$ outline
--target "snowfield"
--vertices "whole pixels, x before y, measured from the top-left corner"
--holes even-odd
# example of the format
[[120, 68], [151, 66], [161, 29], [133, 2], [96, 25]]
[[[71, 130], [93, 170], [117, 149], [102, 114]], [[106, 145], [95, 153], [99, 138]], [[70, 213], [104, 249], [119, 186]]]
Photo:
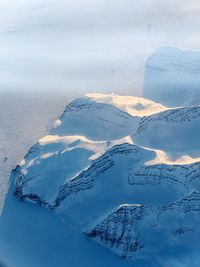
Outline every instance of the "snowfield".
[[[159, 263], [159, 257], [165, 257], [163, 250], [169, 251], [168, 257], [174, 258], [171, 252], [172, 246], [177, 253], [177, 261], [182, 259], [181, 250], [188, 249], [187, 257], [191, 258], [191, 249], [193, 254], [198, 250], [200, 199], [199, 195], [200, 185], [199, 181], [200, 165], [198, 147], [200, 142], [197, 137], [199, 116], [199, 107], [169, 108], [143, 98], [112, 95], [96, 94], [92, 93], [72, 101], [65, 109], [62, 115], [55, 122], [51, 130], [31, 148], [25, 157], [13, 171], [11, 175], [14, 196], [21, 200], [29, 201], [26, 205], [30, 205], [34, 202], [47, 208], [48, 215], [62, 220], [66, 229], [66, 234], [72, 228], [75, 233], [83, 238], [96, 240], [97, 242], [121, 257], [127, 259], [124, 264], [132, 260], [140, 265], [165, 266]], [[190, 259], [190, 265], [194, 259]], [[191, 135], [191, 139], [186, 138]], [[188, 248], [188, 239], [190, 244]]]

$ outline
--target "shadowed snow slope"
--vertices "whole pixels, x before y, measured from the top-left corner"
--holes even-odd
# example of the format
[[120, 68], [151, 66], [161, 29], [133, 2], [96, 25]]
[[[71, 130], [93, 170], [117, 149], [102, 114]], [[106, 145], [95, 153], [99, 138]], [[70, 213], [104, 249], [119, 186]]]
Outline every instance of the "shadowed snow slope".
[[48, 200], [48, 204], [55, 200], [60, 187], [68, 181], [77, 175], [91, 164], [92, 160], [100, 156], [109, 148], [116, 144], [123, 143], [127, 141], [131, 142], [131, 138], [126, 138], [115, 141], [105, 142], [107, 141], [92, 141], [82, 136], [56, 136], [48, 135], [43, 138], [34, 146], [30, 150], [22, 162], [20, 162], [21, 167], [16, 168], [16, 173], [20, 168], [20, 173], [21, 179], [18, 179], [18, 187], [23, 188], [23, 195], [33, 194], [39, 196], [42, 201]]
[[[157, 208], [151, 206], [137, 205], [121, 205], [116, 211], [112, 213], [92, 230], [88, 235], [90, 237], [110, 248], [110, 249], [124, 258], [130, 258], [134, 257], [136, 252], [139, 258], [158, 253], [162, 249], [168, 250], [170, 246], [176, 247], [177, 246], [188, 246], [188, 238], [194, 242], [198, 248], [199, 240], [200, 228], [193, 225], [199, 225], [200, 219], [199, 215], [200, 209], [200, 194], [195, 192], [187, 197], [177, 202]], [[152, 243], [154, 246], [154, 250], [152, 253]]]
[[[82, 98], [77, 99], [67, 106], [63, 114], [54, 124], [53, 128], [30, 149], [26, 156], [13, 171], [11, 177], [15, 184], [14, 193], [18, 199], [37, 203], [48, 208], [56, 215], [64, 220], [67, 234], [73, 225], [73, 231], [83, 233], [107, 247], [123, 258], [130, 258], [140, 262], [141, 266], [145, 266], [144, 258], [148, 261], [149, 267], [154, 261], [154, 266], [159, 266], [159, 255], [165, 257], [163, 250], [168, 251], [170, 258], [172, 246], [177, 251], [184, 251], [188, 243], [193, 247], [193, 253], [197, 248], [198, 242], [197, 238], [200, 230], [199, 223], [200, 199], [199, 195], [200, 185], [200, 165], [197, 148], [200, 144], [198, 139], [200, 111], [199, 106], [193, 107], [171, 109], [142, 98], [112, 95], [90, 94]], [[188, 247], [189, 258], [192, 253]], [[177, 258], [182, 257], [181, 253]]]
[[166, 151], [172, 158], [181, 156], [185, 155], [189, 155], [193, 157], [200, 157], [200, 150], [199, 152], [200, 143], [199, 135], [200, 129], [200, 106], [196, 106], [194, 107], [190, 107], [180, 108], [169, 110], [156, 114], [149, 116], [143, 117], [138, 128], [137, 132], [133, 138], [136, 143], [145, 146]]
[[165, 105], [170, 106], [181, 106], [186, 105], [191, 106], [200, 104], [200, 51], [184, 51], [177, 48], [170, 48], [164, 47], [157, 50], [148, 60], [146, 64], [144, 83], [144, 97], [157, 101]]
[[60, 122], [58, 121], [56, 126], [49, 132], [52, 134], [64, 135], [69, 134], [73, 135], [80, 134], [85, 136], [93, 140], [111, 140], [121, 138], [125, 136], [130, 134], [130, 132], [135, 132], [137, 129], [139, 121], [139, 118], [135, 116], [132, 116], [125, 112], [112, 105], [105, 103], [98, 103], [91, 99], [87, 97], [76, 100], [69, 104], [61, 117]]
[[3, 262], [2, 267], [64, 267], [68, 266], [85, 267], [92, 267], [96, 266], [100, 267], [105, 266], [129, 267], [131, 262], [125, 262], [94, 243], [90, 240], [81, 235], [69, 225], [67, 225], [52, 213], [46, 209], [43, 209], [31, 203], [16, 201], [12, 194], [13, 190], [12, 183], [9, 192], [7, 196], [2, 214], [0, 218], [0, 258]]

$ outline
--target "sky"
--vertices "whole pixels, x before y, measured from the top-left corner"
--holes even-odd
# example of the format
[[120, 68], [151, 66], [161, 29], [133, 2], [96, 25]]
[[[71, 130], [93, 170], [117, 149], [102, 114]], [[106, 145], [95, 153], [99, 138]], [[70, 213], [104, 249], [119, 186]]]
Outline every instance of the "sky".
[[141, 95], [143, 86], [143, 78], [145, 63], [148, 58], [159, 46], [174, 46], [191, 50], [198, 50], [200, 46], [200, 19], [199, 15], [200, 9], [199, 0], [166, 0], [83, 0], [0, 0], [0, 92], [11, 90], [42, 91], [40, 90], [84, 92], [96, 91], [107, 92], [114, 92], [121, 94]]

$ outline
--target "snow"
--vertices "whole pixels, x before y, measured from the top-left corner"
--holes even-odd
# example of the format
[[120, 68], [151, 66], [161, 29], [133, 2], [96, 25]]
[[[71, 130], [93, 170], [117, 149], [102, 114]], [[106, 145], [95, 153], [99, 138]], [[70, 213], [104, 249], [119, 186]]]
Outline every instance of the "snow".
[[[199, 48], [199, 22], [198, 17], [200, 5], [194, 0], [187, 2], [170, 0], [166, 2], [141, 0], [140, 5], [132, 0], [119, 1], [89, 0], [83, 2], [76, 0], [25, 0], [0, 0], [0, 58], [1, 62], [0, 75], [0, 180], [1, 186], [0, 190], [1, 204], [7, 191], [8, 177], [11, 170], [34, 143], [44, 135], [48, 134], [49, 142], [38, 144], [44, 151], [20, 163], [25, 175], [33, 173], [34, 168], [43, 169], [53, 176], [52, 168], [59, 168], [59, 161], [55, 164], [57, 157], [56, 146], [60, 145], [61, 159], [68, 159], [67, 153], [73, 153], [71, 165], [76, 163], [79, 156], [84, 155], [83, 166], [77, 165], [81, 171], [70, 169], [72, 177], [74, 172], [78, 174], [108, 149], [117, 144], [136, 142], [134, 135], [141, 117], [151, 115], [168, 109], [162, 105], [145, 99], [126, 97], [125, 101], [117, 95], [108, 96], [92, 95], [88, 96], [97, 102], [106, 104], [105, 113], [101, 113], [97, 129], [91, 127], [99, 112], [93, 113], [94, 121], [84, 117], [87, 129], [79, 116], [73, 126], [74, 116], [66, 118], [66, 125], [60, 120], [55, 121], [53, 132], [48, 132], [53, 122], [59, 115], [72, 97], [92, 91], [142, 95], [143, 71], [146, 60], [158, 46], [167, 45], [193, 49]], [[105, 250], [83, 237], [48, 211], [30, 203], [16, 201], [9, 192], [0, 221], [0, 255], [8, 266], [66, 266], [66, 262], [71, 266], [129, 266], [133, 263], [122, 261]], [[167, 123], [155, 124], [154, 132], [150, 126], [146, 137], [150, 136], [150, 143], [146, 143], [144, 138], [141, 145], [154, 157], [145, 161], [145, 166], [163, 163], [170, 165], [194, 163], [200, 161], [197, 149], [191, 151], [186, 148], [192, 143], [192, 148], [199, 144], [196, 136], [187, 142], [183, 151], [176, 153], [173, 148], [166, 152], [164, 145], [158, 144], [158, 140], [153, 139], [154, 134], [163, 127], [169, 128]], [[192, 253], [188, 247], [184, 257], [175, 251], [176, 259], [168, 256], [175, 253], [173, 248], [159, 254], [158, 262], [154, 263], [144, 260], [137, 266], [165, 266], [184, 265], [198, 267], [199, 260], [193, 246], [191, 246]], [[179, 146], [188, 140], [185, 136], [180, 139]], [[127, 113], [125, 122], [121, 118], [122, 112]], [[186, 130], [181, 126], [182, 130], [176, 130], [178, 135]], [[110, 111], [106, 122], [101, 120]], [[173, 146], [177, 138], [176, 134], [173, 143], [169, 140], [169, 144]], [[51, 194], [57, 188], [54, 183]], [[37, 190], [42, 188], [40, 180]], [[69, 179], [63, 175], [62, 180]], [[191, 122], [190, 126], [195, 130]], [[75, 126], [78, 122], [80, 127]], [[47, 186], [45, 181], [43, 187]], [[110, 125], [113, 119], [114, 124]]]
[[48, 95], [44, 92], [36, 93], [38, 92], [23, 92], [11, 91], [9, 92], [1, 92], [0, 101], [0, 107], [1, 109], [0, 116], [0, 181], [1, 185], [0, 190], [0, 212], [1, 212], [6, 194], [8, 189], [9, 177], [11, 171], [24, 156], [32, 145], [47, 132], [48, 129], [51, 128], [53, 123], [63, 110], [65, 106], [72, 98], [72, 94], [70, 93], [65, 94], [59, 93], [56, 94], [49, 92]]
[[[174, 249], [174, 253], [177, 253], [177, 247], [181, 247], [182, 251], [185, 255], [182, 257], [187, 257], [191, 253], [190, 248], [195, 244], [194, 249], [196, 254], [197, 253], [199, 241], [198, 240], [199, 230], [197, 226], [199, 223], [199, 193], [193, 193], [190, 196], [168, 206], [168, 205], [157, 208], [151, 206], [139, 205], [122, 205], [110, 214], [93, 229], [88, 235], [96, 241], [111, 249], [115, 253], [122, 257], [129, 258], [140, 258], [148, 256], [148, 257], [156, 259], [163, 249], [169, 256], [170, 249]], [[189, 240], [192, 240], [193, 244], [188, 246]], [[176, 255], [176, 260], [179, 261], [180, 255]], [[155, 262], [154, 266], [159, 266]]]
[[83, 97], [75, 100], [68, 106], [61, 117], [62, 121], [59, 126], [52, 128], [50, 132], [51, 134], [66, 135], [66, 133], [70, 135], [75, 135], [79, 134], [87, 137], [92, 140], [109, 140], [120, 139], [130, 134], [130, 132], [136, 132], [140, 118], [136, 116], [132, 116], [125, 112], [112, 105], [104, 103], [99, 103], [87, 97]]
[[[153, 150], [156, 154], [156, 157], [152, 160], [146, 163], [146, 165], [153, 165], [162, 163], [170, 165], [177, 165], [177, 164], [181, 165], [185, 165], [195, 163], [200, 161], [200, 157], [192, 157], [186, 154], [181, 156], [180, 153], [173, 152], [171, 151], [170, 153], [165, 151], [165, 153], [163, 150], [153, 149]], [[152, 149], [150, 149], [146, 147], [142, 147], [150, 150]], [[186, 151], [185, 153], [187, 153]], [[181, 154], [183, 154], [182, 152]]]
[[104, 103], [113, 105], [122, 110], [128, 113], [133, 116], [136, 116], [141, 117], [146, 116], [163, 111], [169, 109], [164, 106], [160, 104], [144, 98], [131, 96], [120, 96], [113, 93], [111, 94], [90, 93], [90, 94], [85, 95], [87, 96], [98, 103]]
[[135, 143], [143, 146], [151, 148], [165, 151], [171, 161], [175, 161], [180, 158], [186, 157], [194, 158], [194, 162], [199, 158], [200, 154], [198, 147], [200, 146], [199, 139], [199, 134], [200, 128], [199, 123], [200, 105], [195, 107], [189, 107], [172, 109], [152, 115], [148, 117], [144, 117], [141, 122], [136, 134], [133, 135], [133, 139]]
[[[24, 159], [12, 173], [11, 177], [15, 182], [15, 194], [18, 199], [37, 203], [51, 210], [53, 216], [60, 218], [65, 225], [67, 233], [71, 228], [80, 235], [86, 233], [109, 249], [122, 257], [141, 260], [147, 259], [150, 263], [154, 255], [161, 255], [164, 248], [169, 249], [173, 246], [178, 250], [187, 245], [185, 234], [191, 242], [195, 240], [194, 244], [194, 251], [198, 247], [194, 232], [199, 233], [198, 220], [195, 219], [199, 211], [199, 175], [200, 165], [197, 147], [199, 140], [196, 134], [198, 132], [199, 106], [180, 108], [168, 108], [143, 98], [92, 93], [72, 101], [65, 109], [63, 113], [46, 135], [40, 139], [29, 151]], [[131, 214], [136, 217], [129, 226], [131, 231], [122, 229], [128, 225], [122, 223]], [[143, 112], [138, 116], [138, 110], [134, 108], [139, 104], [143, 107]], [[143, 217], [141, 225], [134, 220]], [[149, 237], [155, 245], [153, 251]], [[173, 224], [166, 223], [171, 217]], [[157, 265], [159, 261], [157, 256], [154, 257]], [[114, 236], [109, 241], [108, 236]], [[119, 244], [115, 242], [119, 237]], [[125, 240], [132, 240], [130, 244]], [[160, 241], [162, 245], [156, 246]], [[125, 214], [120, 212], [125, 209]], [[151, 233], [156, 233], [154, 238]], [[191, 136], [191, 140], [185, 137]], [[116, 220], [112, 221], [113, 215]]]
[[27, 183], [24, 192], [25, 194], [34, 193], [51, 203], [55, 200], [56, 195], [63, 184], [77, 176], [83, 170], [90, 166], [91, 162], [100, 156], [105, 153], [105, 151], [115, 145], [123, 143], [128, 141], [132, 142], [130, 137], [125, 138], [108, 142], [109, 141], [93, 141], [88, 139], [83, 136], [66, 136], [50, 135], [48, 134], [39, 140], [37, 144], [33, 146], [25, 158], [20, 164], [22, 174], [26, 176]]
[[[65, 266], [66, 262], [71, 266], [93, 266], [96, 260], [95, 266], [130, 266], [129, 258], [133, 259], [135, 266], [156, 266], [167, 267], [159, 259], [168, 257], [175, 264], [172, 248], [177, 251], [187, 249], [188, 267], [192, 265], [197, 259], [198, 240], [194, 237], [198, 236], [199, 184], [198, 180], [200, 167], [198, 153], [195, 149], [198, 143], [195, 133], [199, 118], [199, 106], [183, 108], [168, 108], [143, 98], [93, 93], [72, 101], [65, 109], [61, 116], [52, 123], [53, 127], [31, 148], [12, 173], [10, 190], [8, 194], [0, 220], [0, 257], [7, 265], [26, 266], [30, 262], [29, 266]], [[141, 224], [135, 222], [130, 225], [130, 231], [126, 231], [127, 239], [123, 234], [123, 223], [115, 225], [118, 230], [113, 232], [115, 223], [112, 219], [114, 214], [118, 223], [118, 210], [125, 210], [130, 214], [136, 214], [134, 218], [139, 218], [145, 212]], [[100, 226], [102, 236], [114, 236], [114, 239], [123, 236], [117, 247], [114, 243], [105, 243], [105, 237], [95, 239], [101, 244], [97, 244], [85, 235], [96, 229]], [[132, 240], [135, 252], [129, 251], [129, 245], [125, 240]], [[108, 249], [127, 259], [123, 261], [108, 251]], [[176, 260], [181, 263], [182, 253], [177, 253]], [[187, 246], [186, 239], [192, 242], [191, 249]], [[18, 201], [13, 195], [13, 190], [18, 198], [25, 201]], [[161, 137], [160, 133], [164, 126], [165, 132]], [[122, 223], [125, 215], [120, 212]], [[177, 134], [181, 131], [182, 135], [177, 139]], [[185, 136], [191, 136], [193, 140], [188, 140]], [[185, 215], [184, 211], [190, 209], [192, 210]], [[8, 257], [14, 249], [13, 257]], [[46, 207], [41, 207], [32, 202], [34, 202]], [[166, 257], [165, 249], [169, 252]], [[137, 238], [139, 243], [134, 243]], [[180, 149], [177, 153], [177, 145]], [[130, 239], [129, 233], [133, 233]]]
[[170, 106], [192, 106], [200, 104], [200, 88], [200, 80], [199, 76], [200, 70], [200, 51], [186, 51], [176, 48], [164, 47], [155, 51], [151, 57], [147, 61], [145, 70], [144, 87], [144, 97], [157, 101], [165, 105]]
[[[200, 7], [195, 0], [191, 3], [171, 0], [167, 4], [162, 1], [143, 0], [140, 5], [131, 0], [117, 2], [113, 0], [107, 1], [97, 0], [93, 1], [88, 0], [83, 3], [77, 0], [73, 1], [69, 0], [17, 0], [0, 0], [0, 61], [2, 62], [0, 70], [0, 123], [0, 132], [1, 142], [0, 163], [8, 158], [8, 162], [1, 166], [1, 206], [7, 187], [9, 172], [24, 155], [30, 146], [46, 133], [55, 117], [62, 111], [64, 106], [72, 97], [93, 91], [104, 92], [113, 92], [126, 95], [128, 94], [141, 95], [143, 88], [143, 73], [146, 60], [157, 48], [164, 45], [194, 49], [199, 49], [199, 28], [198, 13]], [[32, 128], [31, 117], [37, 122], [37, 127]], [[140, 102], [136, 108], [141, 109]], [[189, 10], [194, 14], [191, 18]], [[46, 97], [39, 98], [44, 93]], [[143, 113], [138, 111], [137, 116]], [[187, 26], [190, 21], [191, 28]], [[19, 130], [18, 135], [15, 130]]]
[[13, 188], [11, 184], [0, 220], [0, 260], [2, 260], [2, 266], [10, 267], [14, 266], [19, 267], [42, 267], [46, 266], [51, 267], [57, 267], [74, 266], [78, 267], [109, 266], [130, 266], [130, 262], [125, 262], [105, 249], [100, 246], [95, 244], [87, 238], [81, 235], [71, 227], [67, 226], [64, 222], [55, 216], [52, 212], [30, 203], [16, 201], [16, 200], [13, 196]]

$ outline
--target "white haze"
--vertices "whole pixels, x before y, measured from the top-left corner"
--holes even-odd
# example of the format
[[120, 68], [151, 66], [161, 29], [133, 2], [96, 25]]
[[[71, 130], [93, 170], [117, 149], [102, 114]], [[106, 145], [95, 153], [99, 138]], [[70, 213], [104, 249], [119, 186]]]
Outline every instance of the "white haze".
[[92, 91], [101, 91], [140, 95], [142, 91], [144, 65], [148, 57], [158, 46], [178, 46], [184, 49], [199, 49], [200, 43], [199, 37], [200, 21], [199, 15], [200, 5], [197, 0], [170, 0], [166, 1], [158, 0], [83, 0], [0, 0], [0, 90], [17, 90], [21, 89], [28, 90], [51, 90], [87, 92]]

